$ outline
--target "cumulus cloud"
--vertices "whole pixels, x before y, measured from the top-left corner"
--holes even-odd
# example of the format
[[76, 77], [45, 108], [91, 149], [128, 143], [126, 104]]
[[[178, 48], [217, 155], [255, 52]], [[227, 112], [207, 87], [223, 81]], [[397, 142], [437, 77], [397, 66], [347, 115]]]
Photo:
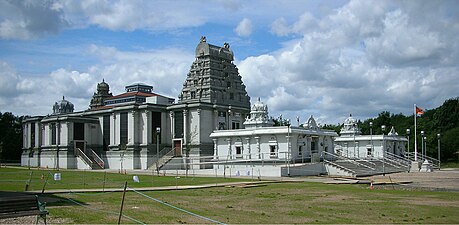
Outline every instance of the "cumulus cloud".
[[[85, 71], [78, 71], [61, 68], [44, 75], [31, 77], [18, 74], [14, 68], [5, 62], [0, 62], [0, 109], [14, 109], [15, 113], [23, 115], [45, 115], [51, 113], [52, 105], [63, 96], [74, 104], [77, 111], [84, 110], [88, 108], [92, 95], [96, 90], [96, 85], [104, 79], [110, 86], [111, 92], [116, 95], [125, 92], [124, 87], [130, 84], [140, 82], [154, 86], [154, 92], [173, 98], [181, 91], [183, 81], [193, 60], [194, 55], [180, 49], [149, 50], [136, 52], [130, 51], [121, 51], [113, 47], [91, 45], [87, 51], [89, 55], [100, 59], [100, 63], [93, 65]], [[33, 112], [29, 111], [33, 107]]]
[[0, 38], [5, 39], [28, 39], [37, 38], [46, 35], [55, 34], [68, 25], [68, 23], [64, 18], [62, 10], [52, 1], [0, 1]]
[[245, 19], [241, 20], [237, 27], [235, 29], [235, 33], [236, 31], [237, 35], [242, 36], [244, 37], [249, 36], [252, 34], [252, 23], [250, 19], [244, 18]]
[[[376, 115], [383, 110], [388, 110], [394, 113], [409, 113], [413, 103], [420, 104], [427, 108], [436, 107], [449, 98], [459, 96], [459, 83], [450, 81], [459, 79], [459, 69], [457, 62], [452, 64], [451, 59], [457, 59], [459, 53], [454, 46], [458, 46], [458, 40], [452, 36], [459, 34], [456, 18], [452, 13], [457, 11], [457, 6], [452, 10], [447, 10], [445, 6], [439, 7], [423, 8], [427, 15], [437, 15], [429, 20], [419, 18], [412, 8], [422, 4], [407, 4], [389, 1], [385, 2], [352, 1], [322, 18], [317, 18], [306, 12], [291, 24], [281, 17], [275, 20], [271, 25], [271, 32], [278, 36], [299, 35], [303, 38], [292, 40], [281, 49], [271, 53], [245, 59], [240, 63], [239, 68], [251, 96], [259, 96], [266, 99], [275, 115], [281, 113], [294, 118], [298, 115], [305, 117], [310, 114], [320, 115], [321, 120], [337, 123], [349, 113], [365, 118]], [[441, 20], [441, 26], [446, 29], [438, 29], [431, 20]], [[436, 1], [436, 5], [443, 4]]]

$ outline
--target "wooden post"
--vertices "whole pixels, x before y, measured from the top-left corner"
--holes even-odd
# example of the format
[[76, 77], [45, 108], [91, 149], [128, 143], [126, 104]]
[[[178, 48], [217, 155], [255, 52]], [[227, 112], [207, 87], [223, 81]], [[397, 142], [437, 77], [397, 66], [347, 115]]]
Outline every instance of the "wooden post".
[[31, 182], [33, 171], [31, 171], [29, 175], [29, 180], [26, 182], [25, 191], [28, 191], [29, 187], [29, 186]]
[[124, 188], [123, 193], [122, 201], [119, 215], [118, 224], [119, 225], [121, 221], [122, 214], [124, 202], [125, 196], [127, 186], [127, 182], [126, 180]]
[[104, 192], [106, 180], [106, 170], [104, 173], [103, 186], [103, 192]]
[[49, 172], [48, 170], [48, 174], [45, 181], [43, 186], [41, 194], [42, 193], [43, 194], [45, 190], [45, 187], [48, 181], [49, 176]]

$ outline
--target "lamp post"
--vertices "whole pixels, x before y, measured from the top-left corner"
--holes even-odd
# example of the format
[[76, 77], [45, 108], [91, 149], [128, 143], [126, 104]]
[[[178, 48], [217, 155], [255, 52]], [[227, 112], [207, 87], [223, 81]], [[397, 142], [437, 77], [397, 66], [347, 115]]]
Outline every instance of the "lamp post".
[[160, 127], [157, 127], [156, 130], [156, 156], [157, 154], [156, 158], [157, 156], [156, 166], [158, 177], [159, 175], [159, 139], [160, 131]]
[[441, 159], [440, 156], [440, 139], [441, 135], [439, 132], [437, 135], [438, 149], [438, 167], [440, 171], [440, 168], [441, 162], [440, 159]]
[[423, 137], [424, 141], [424, 160], [426, 160], [427, 145], [427, 139], [426, 141], [427, 137], [425, 136]]
[[423, 131], [421, 131], [421, 160], [424, 161], [424, 143], [425, 137], [424, 139], [425, 132]]
[[384, 125], [381, 126], [382, 134], [382, 139], [383, 143], [382, 147], [383, 147], [382, 151], [383, 155], [383, 176], [385, 176], [385, 146], [384, 133], [386, 126]]
[[371, 157], [373, 154], [373, 150], [374, 152], [373, 145], [372, 134], [372, 130], [373, 122], [369, 122], [370, 130], [370, 137], [371, 151]]
[[406, 129], [406, 133], [408, 141], [407, 150], [407, 155], [409, 158], [410, 143], [410, 129]]

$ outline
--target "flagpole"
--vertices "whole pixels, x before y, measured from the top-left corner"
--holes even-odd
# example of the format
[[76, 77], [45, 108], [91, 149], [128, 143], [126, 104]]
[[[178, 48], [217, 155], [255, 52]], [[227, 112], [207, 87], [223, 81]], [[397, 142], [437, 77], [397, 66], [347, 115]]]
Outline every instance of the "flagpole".
[[417, 115], [416, 110], [416, 104], [414, 104], [414, 147], [415, 145], [414, 149], [414, 153], [415, 157], [414, 160], [417, 161], [417, 124], [416, 119]]

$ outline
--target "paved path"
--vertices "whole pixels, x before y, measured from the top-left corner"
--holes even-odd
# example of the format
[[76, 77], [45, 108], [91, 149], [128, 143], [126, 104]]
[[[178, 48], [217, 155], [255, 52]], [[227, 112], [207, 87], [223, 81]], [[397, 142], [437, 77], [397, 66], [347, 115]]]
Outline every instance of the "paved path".
[[[219, 187], [233, 186], [238, 187], [254, 187], [258, 185], [261, 185], [269, 183], [278, 183], [283, 181], [277, 181], [259, 181], [251, 182], [253, 181], [243, 182], [236, 182], [216, 183], [212, 184], [192, 185], [173, 186], [151, 187], [140, 187], [132, 188], [138, 191], [156, 191], [175, 190], [198, 189], [202, 188]], [[104, 188], [106, 189], [98, 188], [92, 189], [63, 189], [45, 190], [45, 194], [69, 193], [74, 192], [80, 193], [99, 192], [123, 192], [124, 188]], [[29, 191], [26, 193], [41, 193], [41, 191], [37, 190], [35, 191]]]

